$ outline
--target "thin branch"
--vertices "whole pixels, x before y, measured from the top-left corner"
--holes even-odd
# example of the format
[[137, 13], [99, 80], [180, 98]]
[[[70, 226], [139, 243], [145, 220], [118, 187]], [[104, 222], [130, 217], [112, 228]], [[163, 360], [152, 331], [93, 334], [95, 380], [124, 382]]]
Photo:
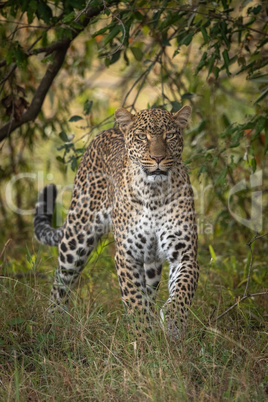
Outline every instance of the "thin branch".
[[15, 20], [11, 21], [13, 20], [0, 19], [0, 22], [4, 23], [7, 24], [5, 23], [20, 25], [22, 29], [23, 28], [32, 29], [30, 28], [37, 29], [45, 29], [49, 28], [47, 26], [37, 25], [30, 25], [26, 23], [17, 21]]
[[257, 232], [254, 237], [247, 243], [247, 245], [250, 249], [251, 255], [249, 267], [247, 280], [245, 289], [243, 297], [238, 299], [239, 300], [235, 303], [225, 311], [213, 320], [211, 323], [217, 322], [217, 321], [228, 313], [235, 308], [235, 307], [248, 298], [252, 298], [258, 296], [264, 295], [268, 295], [268, 291], [267, 291], [251, 294], [248, 293], [249, 284], [253, 261], [253, 252], [251, 246], [256, 240], [262, 238], [266, 236], [268, 236], [268, 233], [259, 236]]
[[164, 105], [165, 101], [164, 85], [163, 76], [163, 56], [164, 50], [161, 54], [160, 59], [160, 67], [161, 83], [161, 88], [162, 102]]
[[[134, 109], [135, 105], [136, 102], [145, 82], [147, 77], [154, 66], [157, 62], [162, 63], [159, 60], [165, 50], [165, 46], [162, 46], [158, 53], [156, 55], [153, 60], [147, 68], [135, 81], [127, 93], [123, 101], [122, 107], [124, 107], [128, 98], [132, 91], [141, 80], [142, 80], [139, 90], [138, 90], [134, 100], [131, 105], [132, 106], [130, 107]], [[177, 33], [179, 29], [178, 27], [170, 36], [167, 40], [172, 40]]]
[[262, 292], [251, 294], [247, 294], [249, 295], [244, 296], [240, 299], [234, 304], [230, 307], [224, 312], [214, 319], [211, 323], [213, 323], [217, 321], [228, 313], [235, 308], [235, 307], [248, 298], [252, 298], [258, 296], [264, 295], [268, 295], [268, 291], [264, 291], [266, 292]]
[[[17, 64], [16, 63], [12, 63], [11, 66], [10, 70], [9, 71], [5, 76], [0, 82], [0, 86], [4, 83], [6, 82], [16, 69], [17, 68]], [[0, 91], [1, 93], [1, 89]]]
[[258, 235], [258, 233], [256, 233], [254, 237], [247, 243], [248, 248], [249, 247], [251, 255], [249, 267], [248, 274], [248, 276], [244, 293], [244, 296], [242, 297], [246, 297], [248, 294], [248, 290], [250, 278], [253, 261], [253, 252], [251, 246], [256, 240], [264, 237], [268, 235], [268, 233], [262, 235]]
[[122, 102], [122, 107], [125, 107], [126, 102], [130, 94], [135, 87], [145, 74], [149, 73], [148, 72], [149, 66], [135, 81], [125, 96], [123, 103]]

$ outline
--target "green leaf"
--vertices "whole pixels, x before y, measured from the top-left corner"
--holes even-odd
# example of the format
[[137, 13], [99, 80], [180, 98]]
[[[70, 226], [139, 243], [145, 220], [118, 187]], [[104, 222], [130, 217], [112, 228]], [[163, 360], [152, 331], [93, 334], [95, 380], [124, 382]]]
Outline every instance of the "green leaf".
[[208, 77], [211, 73], [212, 69], [214, 65], [215, 59], [216, 58], [215, 55], [212, 55], [209, 60], [208, 69]]
[[217, 166], [218, 160], [219, 159], [217, 155], [213, 160], [212, 163], [212, 167], [215, 168]]
[[219, 75], [220, 70], [217, 66], [215, 67], [213, 72], [214, 72], [215, 79], [217, 80]]
[[134, 57], [137, 61], [141, 61], [143, 57], [143, 54], [140, 48], [136, 47], [131, 47], [130, 49]]
[[105, 46], [115, 38], [120, 31], [121, 33], [121, 27], [117, 25], [110, 31], [110, 33], [109, 34], [104, 41], [104, 46]]
[[264, 74], [259, 73], [251, 75], [248, 79], [250, 80], [254, 80], [255, 82], [262, 83], [268, 83], [268, 73]]
[[226, 35], [227, 31], [227, 25], [225, 21], [221, 21], [219, 24], [221, 31], [222, 37], [228, 49], [230, 48], [230, 42], [228, 40]]
[[72, 157], [71, 166], [71, 168], [74, 172], [77, 168], [78, 162], [76, 157]]
[[110, 65], [116, 62], [120, 59], [121, 51], [122, 50], [119, 50], [113, 54], [110, 60]]
[[248, 163], [249, 163], [249, 164], [252, 168], [253, 173], [255, 173], [256, 169], [256, 161], [255, 157], [253, 158], [251, 158]]
[[229, 69], [229, 64], [230, 62], [228, 52], [226, 49], [222, 52], [222, 54], [224, 61], [224, 65], [228, 76], [230, 76], [231, 75]]
[[260, 116], [258, 119], [257, 123], [256, 123], [254, 135], [253, 134], [252, 140], [255, 140], [259, 135], [264, 128], [266, 124], [267, 120], [264, 116]]
[[153, 18], [151, 22], [153, 23], [153, 27], [156, 28], [161, 15], [162, 14], [164, 10], [163, 9], [159, 9], [158, 11], [154, 13]]
[[205, 66], [207, 57], [207, 52], [204, 52], [198, 65], [196, 69], [196, 73], [198, 73], [202, 68], [203, 67]]
[[70, 26], [75, 29], [77, 30], [81, 30], [79, 31], [83, 30], [83, 26], [79, 23], [75, 22], [77, 21], [72, 21], [71, 23], [70, 21]]
[[209, 249], [211, 257], [211, 258], [213, 261], [214, 262], [215, 262], [217, 258], [214, 250], [212, 246], [213, 245], [209, 245]]
[[190, 99], [191, 99], [196, 95], [193, 93], [190, 92], [186, 93], [181, 96], [181, 100]]
[[198, 179], [200, 177], [202, 173], [207, 173], [207, 166], [203, 165], [202, 165], [199, 170], [198, 173]]
[[90, 113], [93, 103], [94, 102], [90, 100], [86, 100], [86, 102], [84, 104], [83, 112], [86, 116], [87, 115]]
[[6, 61], [7, 65], [8, 65], [14, 62], [20, 67], [24, 67], [27, 65], [28, 61], [28, 60], [24, 51], [22, 47], [18, 41], [15, 41], [10, 48], [7, 53], [6, 57]]
[[184, 37], [182, 41], [181, 40], [180, 45], [184, 45], [188, 46], [191, 42], [193, 37], [193, 33], [189, 33], [188, 35]]
[[103, 34], [109, 29], [113, 26], [115, 26], [115, 23], [111, 23], [113, 24], [110, 24], [103, 28], [93, 34], [92, 35], [93, 38], [99, 35], [102, 35]]
[[46, 24], [49, 24], [52, 17], [53, 16], [52, 11], [48, 5], [43, 1], [39, 1], [41, 2], [38, 2], [36, 14], [38, 18], [39, 19], [43, 20]]
[[223, 113], [222, 117], [223, 123], [226, 128], [230, 126], [231, 125], [230, 121], [225, 113]]
[[62, 141], [67, 142], [69, 141], [67, 134], [63, 131], [62, 130], [59, 134], [59, 138], [60, 137]]
[[28, 12], [27, 13], [28, 24], [31, 24], [33, 21], [34, 20], [37, 8], [37, 3], [34, 1], [26, 1], [21, 5], [23, 13], [24, 12]]
[[170, 102], [172, 106], [171, 112], [174, 113], [180, 110], [182, 106], [181, 103], [180, 103], [176, 101], [172, 101]]
[[54, 56], [50, 55], [46, 57], [44, 57], [41, 61], [41, 63], [45, 64], [48, 63], [52, 63], [53, 61], [53, 57]]
[[208, 35], [205, 27], [203, 25], [200, 29], [203, 36], [204, 42], [207, 43], [208, 43], [209, 39], [210, 39]]
[[72, 116], [69, 120], [69, 122], [76, 122], [83, 119], [81, 116], [76, 115]]
[[264, 152], [266, 155], [266, 153], [268, 149], [268, 127], [266, 127], [265, 130], [265, 145]]
[[47, 46], [48, 44], [48, 36], [46, 31], [42, 33], [42, 42], [41, 42], [43, 47]]
[[237, 141], [237, 142], [230, 144], [229, 148], [230, 147], [231, 148], [235, 148], [239, 146], [240, 146], [240, 141]]
[[215, 182], [215, 184], [220, 186], [224, 186], [227, 173], [227, 167], [225, 167], [220, 173], [217, 178]]
[[65, 163], [64, 158], [63, 158], [60, 156], [56, 156], [56, 160], [60, 162], [61, 163]]
[[65, 15], [62, 21], [64, 23], [68, 23], [74, 19], [75, 17], [75, 12], [73, 11], [69, 13], [70, 14]]
[[255, 104], [256, 104], [262, 100], [267, 96], [268, 92], [268, 85], [262, 92], [259, 97], [258, 97], [254, 103]]

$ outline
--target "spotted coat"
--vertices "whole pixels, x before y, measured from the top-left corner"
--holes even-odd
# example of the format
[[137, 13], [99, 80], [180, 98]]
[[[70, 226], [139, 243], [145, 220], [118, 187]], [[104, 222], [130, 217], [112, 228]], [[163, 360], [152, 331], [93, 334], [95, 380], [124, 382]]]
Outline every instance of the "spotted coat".
[[130, 312], [137, 311], [149, 320], [153, 310], [153, 304], [161, 277], [162, 263], [167, 260], [169, 264], [169, 297], [161, 311], [161, 319], [172, 337], [184, 333], [188, 308], [191, 303], [198, 282], [197, 241], [193, 193], [188, 174], [181, 158], [183, 146], [183, 130], [188, 121], [191, 111], [190, 106], [186, 106], [176, 113], [156, 109], [144, 110], [134, 115], [123, 109], [119, 109], [114, 113], [120, 129], [104, 130], [91, 142], [82, 159], [75, 180], [70, 208], [65, 224], [61, 228], [55, 229], [50, 226], [56, 195], [56, 189], [54, 185], [47, 186], [41, 194], [37, 204], [34, 224], [36, 236], [39, 241], [49, 245], [58, 245], [59, 253], [59, 260], [51, 295], [51, 310], [66, 299], [69, 290], [76, 282], [90, 254], [103, 234], [113, 230], [115, 242], [115, 262], [123, 301]]

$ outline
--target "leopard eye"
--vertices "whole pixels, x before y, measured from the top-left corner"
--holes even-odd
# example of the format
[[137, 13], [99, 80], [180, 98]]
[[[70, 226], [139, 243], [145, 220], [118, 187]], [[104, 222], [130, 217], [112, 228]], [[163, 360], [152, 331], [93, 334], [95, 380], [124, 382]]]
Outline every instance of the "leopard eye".
[[166, 139], [170, 139], [174, 137], [176, 133], [172, 132], [170, 132], [166, 134]]
[[137, 137], [141, 140], [147, 140], [147, 135], [145, 134], [138, 134]]

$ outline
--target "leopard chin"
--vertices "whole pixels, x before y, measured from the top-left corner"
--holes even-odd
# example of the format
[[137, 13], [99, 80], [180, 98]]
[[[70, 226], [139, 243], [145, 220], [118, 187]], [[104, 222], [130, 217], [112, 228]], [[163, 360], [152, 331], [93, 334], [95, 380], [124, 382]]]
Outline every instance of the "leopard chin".
[[152, 182], [156, 183], [165, 181], [167, 180], [167, 176], [168, 177], [166, 172], [162, 172], [164, 173], [150, 174], [149, 173], [146, 177], [146, 178], [148, 182]]
[[163, 170], [159, 168], [153, 171], [152, 172], [147, 169], [143, 167], [144, 172], [146, 173], [146, 177], [147, 181], [152, 182], [156, 182], [165, 181], [167, 180], [168, 172]]

